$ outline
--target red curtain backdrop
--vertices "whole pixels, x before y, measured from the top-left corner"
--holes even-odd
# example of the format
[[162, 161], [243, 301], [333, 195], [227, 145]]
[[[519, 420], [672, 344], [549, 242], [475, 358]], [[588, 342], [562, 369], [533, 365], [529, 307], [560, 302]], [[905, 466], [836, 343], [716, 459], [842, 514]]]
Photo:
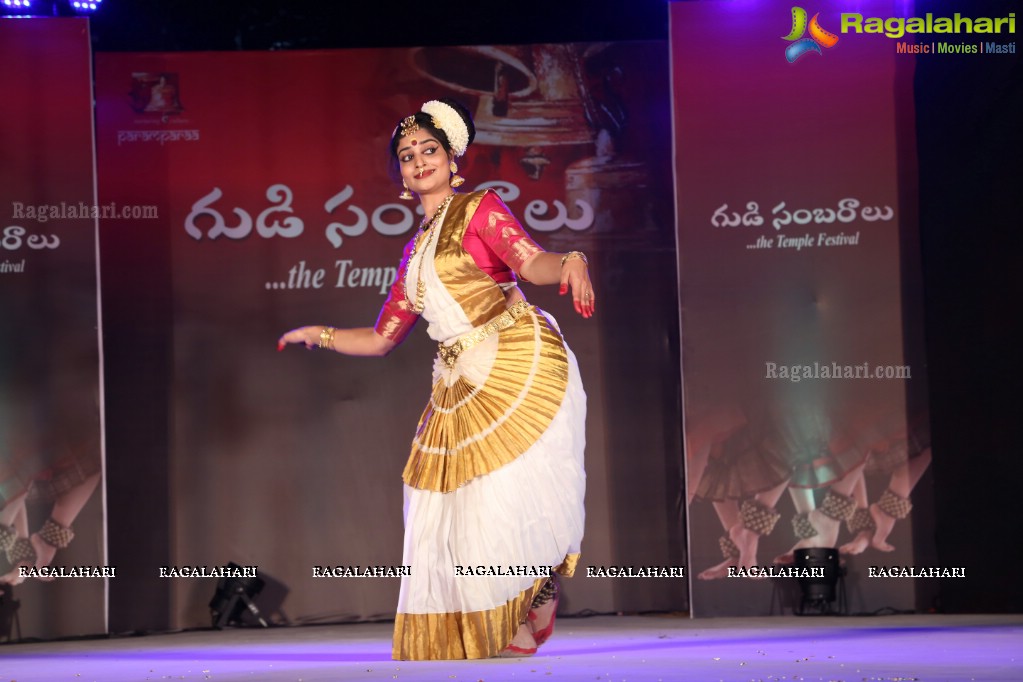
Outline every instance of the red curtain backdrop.
[[[95, 193], [90, 46], [87, 21], [75, 19], [0, 20], [0, 90], [5, 96], [0, 112], [0, 452], [0, 524], [13, 528], [20, 539], [37, 533], [49, 518], [57, 518], [74, 530], [74, 539], [49, 560], [50, 568], [103, 567], [106, 555], [101, 486], [100, 362], [98, 336]], [[106, 579], [100, 578], [60, 578], [49, 583], [30, 577], [24, 583], [6, 589], [0, 602], [0, 639], [11, 636], [53, 638], [105, 632]], [[0, 551], [0, 575], [13, 570], [6, 554]], [[45, 549], [36, 536], [34, 548]], [[15, 614], [19, 628], [11, 631]]]
[[[802, 513], [818, 533], [799, 546], [841, 548], [851, 611], [915, 608], [917, 582], [868, 578], [870, 565], [911, 565], [929, 550], [914, 546], [912, 525], [930, 520], [928, 509], [918, 508], [872, 544], [873, 533], [823, 515], [842, 496], [860, 511], [859, 520], [888, 519], [876, 506], [889, 487], [907, 498], [931, 459], [925, 412], [906, 394], [924, 385], [926, 368], [919, 362], [908, 364], [904, 335], [905, 311], [900, 234], [915, 230], [914, 212], [900, 210], [900, 161], [895, 133], [909, 81], [899, 75], [912, 66], [911, 56], [896, 53], [895, 41], [884, 37], [839, 34], [842, 3], [825, 2], [806, 11], [834, 38], [801, 23], [790, 3], [679, 2], [670, 6], [675, 161], [692, 613], [697, 616], [757, 615], [792, 607], [799, 592], [792, 581], [728, 578], [729, 563], [767, 566], [786, 559], [799, 541], [793, 519]], [[856, 6], [866, 16], [899, 16], [900, 3], [870, 2]], [[816, 48], [789, 62], [785, 51], [799, 39], [815, 41]], [[909, 372], [901, 378], [851, 378], [857, 373]]]

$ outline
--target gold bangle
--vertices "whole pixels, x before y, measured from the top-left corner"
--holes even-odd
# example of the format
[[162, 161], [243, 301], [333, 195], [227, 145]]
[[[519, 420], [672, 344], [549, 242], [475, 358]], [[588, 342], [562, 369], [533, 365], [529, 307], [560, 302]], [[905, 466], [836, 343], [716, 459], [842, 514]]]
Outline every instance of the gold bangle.
[[322, 349], [326, 349], [333, 350], [334, 332], [335, 334], [336, 329], [330, 326], [326, 327], [320, 332], [318, 345]]
[[564, 267], [565, 263], [570, 259], [576, 258], [582, 260], [584, 264], [588, 266], [588, 261], [586, 256], [583, 252], [579, 251], [570, 251], [563, 256], [561, 260], [561, 267]]

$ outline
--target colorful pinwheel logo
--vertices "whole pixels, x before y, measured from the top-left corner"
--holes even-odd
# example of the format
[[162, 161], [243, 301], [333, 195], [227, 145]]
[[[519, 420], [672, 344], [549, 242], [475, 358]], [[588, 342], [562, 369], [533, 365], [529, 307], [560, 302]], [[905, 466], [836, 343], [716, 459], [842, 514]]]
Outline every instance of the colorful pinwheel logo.
[[[838, 36], [822, 28], [818, 22], [819, 13], [815, 14], [808, 24], [806, 11], [802, 8], [793, 6], [792, 11], [792, 28], [790, 33], [782, 39], [793, 42], [785, 49], [785, 57], [789, 63], [793, 63], [803, 55], [811, 51], [822, 54], [821, 46], [828, 48], [833, 47], [839, 40]], [[803, 37], [808, 28], [810, 37]]]

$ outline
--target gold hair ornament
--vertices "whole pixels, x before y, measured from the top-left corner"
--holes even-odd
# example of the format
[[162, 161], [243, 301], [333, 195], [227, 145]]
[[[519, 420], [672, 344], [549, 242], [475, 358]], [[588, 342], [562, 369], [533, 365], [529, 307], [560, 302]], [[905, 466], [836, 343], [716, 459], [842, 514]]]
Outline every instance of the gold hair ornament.
[[406, 137], [419, 131], [420, 128], [416, 120], [415, 115], [411, 115], [402, 120], [400, 127], [400, 131], [401, 137]]

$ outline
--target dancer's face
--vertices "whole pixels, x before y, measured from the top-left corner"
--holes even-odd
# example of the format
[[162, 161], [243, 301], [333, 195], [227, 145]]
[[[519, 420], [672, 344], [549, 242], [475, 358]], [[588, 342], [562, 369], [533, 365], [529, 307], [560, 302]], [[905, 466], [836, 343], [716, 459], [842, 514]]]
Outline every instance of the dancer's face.
[[440, 141], [427, 129], [422, 129], [400, 139], [397, 146], [397, 158], [401, 175], [409, 189], [420, 195], [448, 187], [450, 172], [449, 166], [450, 158]]

